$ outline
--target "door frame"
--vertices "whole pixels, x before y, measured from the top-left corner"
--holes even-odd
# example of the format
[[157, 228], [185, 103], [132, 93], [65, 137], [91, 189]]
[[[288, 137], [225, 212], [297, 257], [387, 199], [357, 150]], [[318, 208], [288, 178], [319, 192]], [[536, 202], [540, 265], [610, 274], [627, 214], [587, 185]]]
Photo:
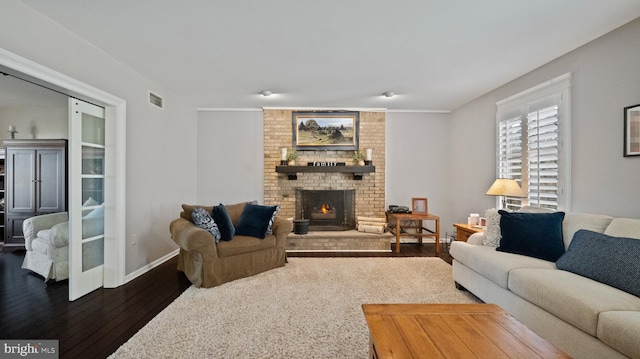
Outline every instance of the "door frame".
[[125, 189], [126, 181], [126, 101], [118, 97], [27, 59], [0, 48], [0, 71], [75, 98], [92, 103], [105, 108], [105, 121], [111, 124], [113, 137], [108, 141], [113, 145], [109, 147], [113, 153], [112, 158], [116, 176], [109, 176], [109, 183], [105, 178], [105, 187], [108, 187], [113, 195], [110, 199], [113, 203], [114, 213], [110, 216], [105, 216], [105, 235], [104, 274], [103, 287], [112, 288], [125, 284], [126, 246], [126, 193]]

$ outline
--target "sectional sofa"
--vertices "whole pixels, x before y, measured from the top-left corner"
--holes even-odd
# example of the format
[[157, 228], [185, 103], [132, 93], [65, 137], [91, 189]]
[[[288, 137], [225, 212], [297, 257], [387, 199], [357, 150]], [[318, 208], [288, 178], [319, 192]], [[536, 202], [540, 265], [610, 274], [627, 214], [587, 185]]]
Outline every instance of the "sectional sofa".
[[[534, 331], [575, 358], [640, 358], [640, 239], [640, 219], [616, 218], [598, 214], [566, 213], [561, 221], [561, 256], [555, 261], [499, 250], [486, 239], [490, 230], [472, 235], [467, 242], [453, 242], [449, 251], [453, 259], [453, 278], [458, 288], [468, 290], [485, 302], [497, 304]], [[503, 214], [497, 221], [506, 221]]]

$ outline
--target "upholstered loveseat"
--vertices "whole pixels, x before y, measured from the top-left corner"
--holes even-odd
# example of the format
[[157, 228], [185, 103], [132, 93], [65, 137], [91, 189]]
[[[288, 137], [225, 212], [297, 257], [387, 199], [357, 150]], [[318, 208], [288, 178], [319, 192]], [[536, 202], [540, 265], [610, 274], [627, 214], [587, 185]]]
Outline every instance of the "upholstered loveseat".
[[[465, 242], [453, 242], [449, 250], [453, 258], [453, 278], [457, 286], [465, 288], [487, 303], [496, 303], [540, 335], [573, 357], [580, 358], [640, 358], [640, 298], [636, 292], [640, 281], [638, 242], [640, 238], [640, 219], [616, 218], [595, 214], [566, 213], [561, 223], [562, 240], [565, 252], [555, 262], [525, 255], [504, 252], [483, 243], [483, 233], [476, 233]], [[616, 287], [601, 282], [611, 281]], [[618, 268], [625, 267], [632, 262], [626, 271]], [[600, 281], [589, 279], [596, 276]], [[586, 272], [585, 276], [575, 272]], [[633, 287], [623, 290], [616, 288]], [[488, 244], [485, 236], [484, 243]]]
[[[177, 270], [184, 272], [188, 279], [197, 287], [213, 287], [237, 279], [254, 275], [275, 268], [284, 266], [286, 261], [286, 237], [292, 230], [293, 222], [277, 216], [274, 218], [270, 234], [265, 234], [263, 238], [239, 234], [234, 234], [231, 240], [223, 240], [217, 241], [213, 234], [206, 230], [195, 225], [192, 219], [193, 209], [202, 208], [210, 214], [215, 206], [182, 205], [183, 210], [178, 218], [170, 222], [170, 231], [173, 241], [180, 247]], [[223, 205], [233, 226], [237, 227], [247, 203]]]

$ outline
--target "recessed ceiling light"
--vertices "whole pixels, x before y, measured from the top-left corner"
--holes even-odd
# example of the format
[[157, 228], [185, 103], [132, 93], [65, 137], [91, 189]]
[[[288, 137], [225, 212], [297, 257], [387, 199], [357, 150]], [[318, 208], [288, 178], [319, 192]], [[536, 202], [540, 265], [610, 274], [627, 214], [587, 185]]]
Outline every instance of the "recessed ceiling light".
[[266, 97], [271, 96], [272, 94], [272, 92], [267, 90], [265, 90], [261, 92], [262, 95]]
[[395, 95], [394, 92], [390, 91], [386, 91], [388, 92], [384, 92], [383, 95], [388, 98], [393, 97]]

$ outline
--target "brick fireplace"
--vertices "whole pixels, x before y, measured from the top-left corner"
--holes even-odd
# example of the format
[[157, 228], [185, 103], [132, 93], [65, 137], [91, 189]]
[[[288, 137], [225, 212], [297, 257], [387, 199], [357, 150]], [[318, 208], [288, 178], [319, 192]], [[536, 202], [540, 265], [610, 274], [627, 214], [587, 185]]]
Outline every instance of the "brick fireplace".
[[[385, 204], [385, 132], [385, 112], [359, 112], [360, 124], [359, 148], [363, 151], [368, 148], [373, 148], [373, 155], [372, 159], [375, 172], [364, 173], [361, 180], [355, 179], [353, 174], [329, 172], [299, 173], [296, 180], [290, 180], [286, 173], [276, 173], [275, 169], [280, 163], [281, 147], [292, 148], [292, 110], [280, 109], [265, 109], [263, 113], [264, 135], [264, 202], [268, 205], [281, 204], [280, 214], [285, 217], [300, 219], [302, 214], [296, 208], [296, 198], [300, 190], [315, 191], [321, 190], [336, 191], [348, 190], [353, 192], [354, 216], [365, 216], [369, 217], [384, 216]], [[354, 165], [352, 159], [353, 151], [328, 151], [298, 151], [297, 163], [301, 165], [313, 161], [324, 162], [329, 161], [344, 162], [348, 165]], [[308, 111], [318, 111], [313, 108]]]

